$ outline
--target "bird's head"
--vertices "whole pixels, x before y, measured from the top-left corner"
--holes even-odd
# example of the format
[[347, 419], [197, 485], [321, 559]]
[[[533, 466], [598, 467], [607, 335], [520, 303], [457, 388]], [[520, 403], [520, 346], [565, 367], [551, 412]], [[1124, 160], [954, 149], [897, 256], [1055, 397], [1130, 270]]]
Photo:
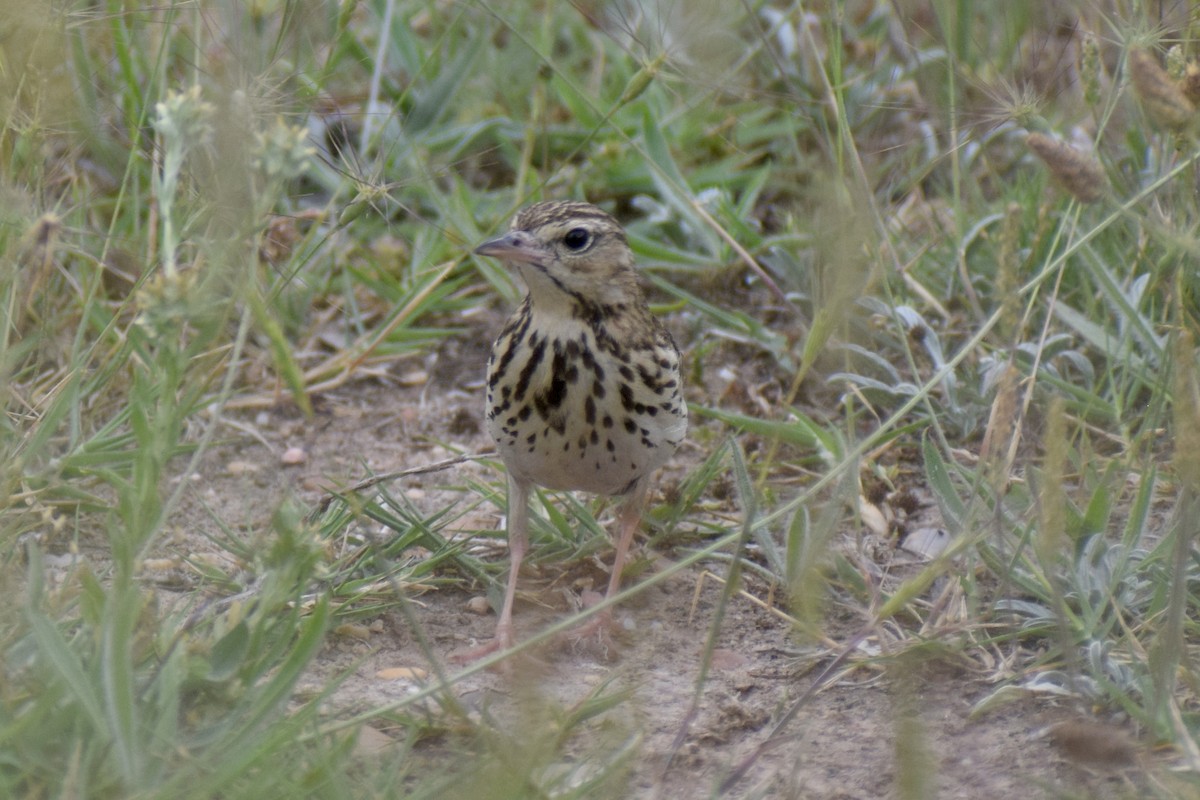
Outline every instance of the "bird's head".
[[631, 292], [640, 297], [633, 265], [633, 257], [623, 229], [611, 215], [588, 203], [573, 201], [554, 201], [534, 204], [524, 208], [516, 215], [508, 232], [481, 245], [475, 250], [476, 254], [499, 258], [517, 269], [529, 290], [535, 306], [550, 306], [579, 301], [602, 304], [620, 303], [628, 299]]

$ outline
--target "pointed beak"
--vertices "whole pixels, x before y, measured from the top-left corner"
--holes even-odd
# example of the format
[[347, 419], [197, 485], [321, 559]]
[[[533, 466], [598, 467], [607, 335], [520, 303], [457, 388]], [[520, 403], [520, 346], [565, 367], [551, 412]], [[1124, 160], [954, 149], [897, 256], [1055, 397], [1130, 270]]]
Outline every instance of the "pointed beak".
[[474, 252], [479, 255], [498, 258], [511, 263], [520, 263], [539, 264], [544, 262], [551, 254], [541, 245], [528, 232], [516, 230], [485, 242], [476, 248]]

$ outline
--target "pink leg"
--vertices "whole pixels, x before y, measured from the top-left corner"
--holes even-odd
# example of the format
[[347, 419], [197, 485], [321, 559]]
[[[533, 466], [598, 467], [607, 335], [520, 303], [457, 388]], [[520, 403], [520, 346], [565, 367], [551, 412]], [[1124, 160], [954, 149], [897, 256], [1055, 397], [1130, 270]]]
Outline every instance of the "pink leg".
[[618, 514], [619, 532], [614, 558], [614, 562], [605, 599], [612, 597], [619, 591], [622, 571], [634, 534], [639, 526], [644, 505], [645, 495], [645, 484], [640, 484], [623, 500]]
[[[642, 483], [623, 499], [618, 515], [618, 535], [612, 569], [605, 599], [611, 598], [619, 592], [622, 573], [634, 535], [640, 523], [645, 503], [646, 486]], [[587, 647], [594, 649], [605, 658], [609, 658], [609, 630], [612, 626], [612, 608], [598, 613], [588, 622], [573, 632], [572, 639], [576, 645], [587, 643]]]
[[510, 477], [508, 505], [508, 536], [510, 552], [510, 567], [504, 599], [495, 634], [495, 639], [499, 648], [508, 648], [514, 644], [514, 632], [512, 622], [512, 615], [519, 572], [524, 557], [528, 548], [528, 528], [530, 487], [528, 483], [520, 482]]
[[510, 566], [505, 594], [494, 637], [491, 641], [474, 648], [450, 654], [449, 660], [458, 663], [468, 663], [500, 650], [510, 648], [514, 643], [514, 633], [512, 617], [519, 571], [528, 547], [528, 531], [530, 485], [510, 477], [508, 495], [508, 537], [510, 553]]

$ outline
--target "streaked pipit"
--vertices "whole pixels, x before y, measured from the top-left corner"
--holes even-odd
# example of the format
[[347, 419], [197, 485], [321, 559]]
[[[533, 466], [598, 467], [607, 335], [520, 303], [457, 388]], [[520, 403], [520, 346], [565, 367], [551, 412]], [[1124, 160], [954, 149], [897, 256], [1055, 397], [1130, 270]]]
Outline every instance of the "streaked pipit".
[[518, 212], [509, 232], [478, 247], [476, 253], [501, 259], [516, 269], [529, 291], [494, 343], [487, 367], [486, 425], [506, 466], [509, 479], [508, 535], [511, 561], [507, 585], [494, 640], [458, 657], [465, 661], [513, 644], [512, 612], [519, 569], [527, 549], [528, 505], [533, 485], [620, 497], [618, 539], [606, 597], [618, 592], [622, 568], [644, 507], [650, 476], [672, 456], [687, 431], [687, 409], [681, 393], [680, 354], [669, 333], [650, 312], [637, 281], [632, 254], [623, 229], [611, 215], [588, 203], [540, 202]]

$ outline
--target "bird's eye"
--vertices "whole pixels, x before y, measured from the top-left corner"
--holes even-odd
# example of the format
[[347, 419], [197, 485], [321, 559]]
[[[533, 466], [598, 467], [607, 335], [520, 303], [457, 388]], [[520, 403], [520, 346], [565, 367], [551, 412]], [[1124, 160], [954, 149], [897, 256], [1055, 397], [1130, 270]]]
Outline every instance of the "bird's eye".
[[563, 242], [567, 248], [573, 251], [579, 251], [585, 248], [591, 242], [591, 235], [586, 229], [581, 227], [569, 230], [563, 237]]

